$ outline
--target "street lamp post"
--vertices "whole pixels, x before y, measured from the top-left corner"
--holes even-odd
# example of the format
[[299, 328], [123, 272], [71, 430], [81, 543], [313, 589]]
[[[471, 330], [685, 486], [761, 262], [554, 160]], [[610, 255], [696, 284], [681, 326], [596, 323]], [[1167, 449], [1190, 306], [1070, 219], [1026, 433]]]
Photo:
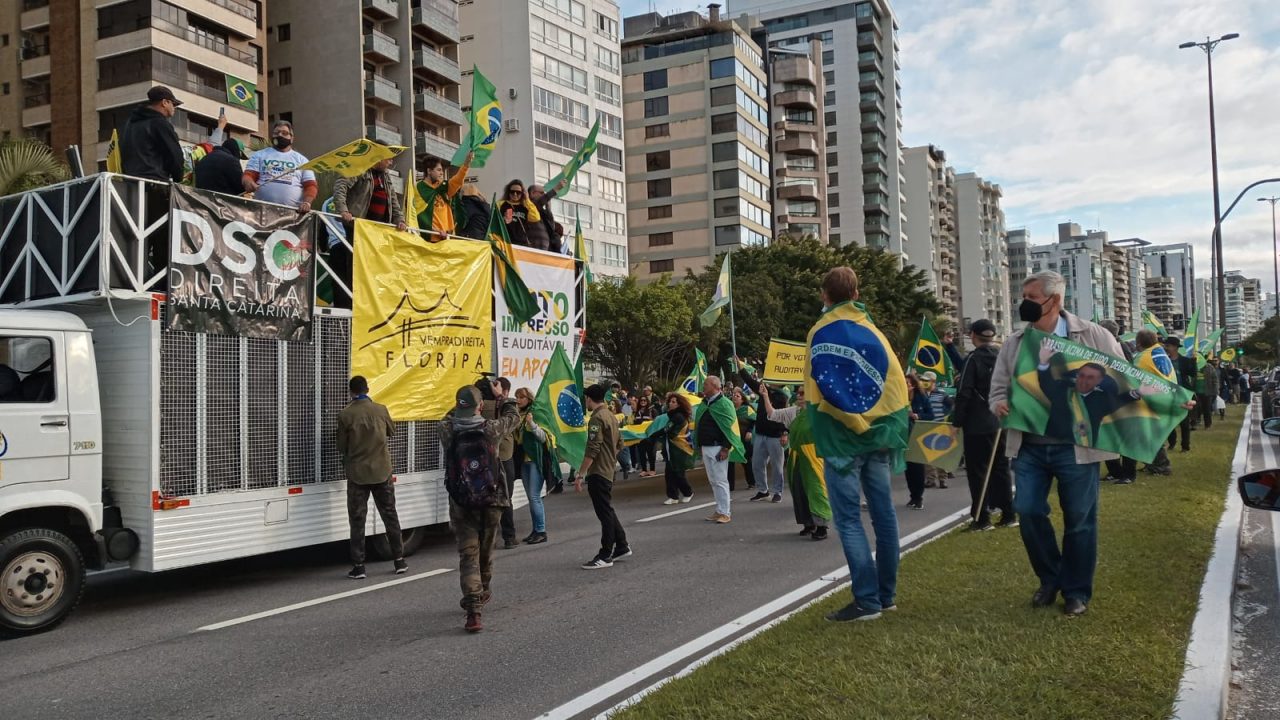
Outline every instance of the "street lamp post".
[[1277, 240], [1276, 211], [1276, 205], [1280, 200], [1280, 196], [1266, 198], [1258, 198], [1258, 202], [1267, 202], [1271, 204], [1273, 239], [1273, 260], [1275, 267], [1275, 280], [1276, 284], [1275, 293], [1276, 317], [1280, 319], [1280, 244]]
[[1225, 328], [1225, 296], [1224, 267], [1220, 226], [1221, 221], [1218, 168], [1216, 141], [1216, 125], [1214, 107], [1212, 60], [1212, 52], [1221, 42], [1237, 38], [1239, 33], [1229, 33], [1215, 40], [1207, 37], [1203, 43], [1191, 41], [1180, 44], [1179, 49], [1198, 47], [1205, 51], [1208, 67], [1209, 109], [1213, 195], [1215, 221], [1213, 243], [1214, 276], [1217, 287], [1215, 315]]

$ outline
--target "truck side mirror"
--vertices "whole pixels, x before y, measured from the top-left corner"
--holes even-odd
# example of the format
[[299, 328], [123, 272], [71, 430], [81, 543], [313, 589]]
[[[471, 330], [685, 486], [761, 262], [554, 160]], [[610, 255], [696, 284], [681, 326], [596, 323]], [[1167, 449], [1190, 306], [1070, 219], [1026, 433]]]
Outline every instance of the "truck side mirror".
[[1255, 509], [1275, 511], [1280, 510], [1280, 469], [1268, 469], [1241, 476], [1238, 480], [1238, 489], [1245, 505]]
[[1280, 437], [1280, 416], [1264, 419], [1261, 424], [1261, 429], [1263, 433], [1267, 435]]

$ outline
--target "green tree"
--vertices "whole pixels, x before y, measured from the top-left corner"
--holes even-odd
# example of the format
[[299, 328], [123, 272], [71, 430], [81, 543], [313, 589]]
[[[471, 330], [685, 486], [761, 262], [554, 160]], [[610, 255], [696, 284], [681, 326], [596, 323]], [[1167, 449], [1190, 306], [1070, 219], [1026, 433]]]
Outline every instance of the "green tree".
[[1268, 366], [1277, 360], [1277, 351], [1280, 347], [1280, 317], [1274, 316], [1265, 321], [1262, 327], [1246, 338], [1239, 347], [1244, 351], [1245, 355], [1236, 361], [1251, 366]]
[[15, 194], [39, 188], [70, 179], [70, 172], [65, 163], [58, 159], [50, 147], [34, 139], [24, 138], [0, 142], [0, 196]]
[[600, 367], [626, 386], [631, 387], [684, 375], [692, 365], [692, 347], [697, 336], [692, 332], [693, 312], [684, 291], [664, 277], [661, 281], [640, 285], [633, 276], [617, 282], [603, 281], [592, 284], [587, 293], [587, 329], [584, 350], [586, 361]]

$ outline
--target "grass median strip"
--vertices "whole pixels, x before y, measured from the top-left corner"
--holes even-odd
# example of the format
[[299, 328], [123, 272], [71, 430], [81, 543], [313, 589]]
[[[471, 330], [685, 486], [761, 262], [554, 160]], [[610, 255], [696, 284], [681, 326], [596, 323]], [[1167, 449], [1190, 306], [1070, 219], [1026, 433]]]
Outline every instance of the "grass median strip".
[[[1052, 609], [1031, 609], [1029, 599], [1037, 586], [1017, 530], [976, 533], [955, 532], [903, 558], [899, 577], [898, 610], [871, 622], [835, 625], [822, 617], [850, 601], [847, 589], [651, 694], [614, 717], [632, 720], [651, 718], [1013, 718], [1062, 719], [1166, 718], [1172, 711], [1201, 584], [1221, 509], [1244, 408], [1230, 405], [1226, 420], [1192, 434], [1193, 452], [1172, 454], [1174, 474], [1166, 478], [1142, 474], [1133, 486], [1103, 485], [1101, 495], [1099, 565], [1088, 615], [1067, 620], [1059, 604]], [[1063, 525], [1055, 504], [1055, 525], [1060, 534]]]

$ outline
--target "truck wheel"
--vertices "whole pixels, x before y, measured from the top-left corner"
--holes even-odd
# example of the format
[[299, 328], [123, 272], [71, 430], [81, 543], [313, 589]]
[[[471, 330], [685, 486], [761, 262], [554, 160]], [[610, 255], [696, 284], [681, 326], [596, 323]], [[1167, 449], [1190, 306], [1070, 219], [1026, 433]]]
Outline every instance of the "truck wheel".
[[[412, 555], [420, 548], [424, 541], [426, 533], [423, 527], [402, 529], [402, 540], [405, 557]], [[394, 559], [391, 554], [390, 545], [387, 540], [385, 533], [381, 533], [368, 539], [369, 548], [374, 556], [383, 561], [389, 561]]]
[[51, 629], [64, 620], [78, 604], [83, 593], [86, 575], [82, 554], [72, 540], [62, 533], [42, 528], [17, 530], [0, 540], [0, 636], [14, 637]]

